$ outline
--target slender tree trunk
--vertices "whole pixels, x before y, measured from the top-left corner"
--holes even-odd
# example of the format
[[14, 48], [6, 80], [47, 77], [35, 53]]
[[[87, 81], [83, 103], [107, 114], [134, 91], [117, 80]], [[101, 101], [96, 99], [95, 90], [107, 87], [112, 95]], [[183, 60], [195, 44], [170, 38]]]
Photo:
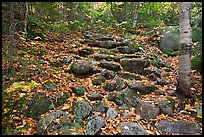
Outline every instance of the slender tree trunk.
[[14, 43], [14, 2], [11, 2], [10, 5], [10, 41], [11, 41], [8, 51], [9, 60], [8, 65], [8, 71], [10, 72], [12, 70], [13, 66], [13, 58], [12, 60], [13, 55]]
[[126, 22], [127, 18], [127, 2], [124, 2], [124, 19]]
[[177, 92], [185, 96], [189, 96], [191, 91], [191, 55], [192, 37], [191, 18], [191, 10], [192, 2], [181, 2], [179, 3], [179, 7], [180, 13], [179, 11], [180, 21], [180, 32], [179, 51], [179, 64], [178, 79], [178, 83]]
[[160, 2], [160, 11], [159, 20], [161, 20], [162, 10], [162, 2]]
[[24, 9], [25, 14], [24, 23], [24, 28], [25, 36], [27, 39], [27, 24], [28, 10], [28, 2], [25, 2]]
[[139, 15], [140, 2], [136, 2], [135, 13], [134, 12], [133, 22], [133, 26], [134, 28], [137, 23], [138, 13]]

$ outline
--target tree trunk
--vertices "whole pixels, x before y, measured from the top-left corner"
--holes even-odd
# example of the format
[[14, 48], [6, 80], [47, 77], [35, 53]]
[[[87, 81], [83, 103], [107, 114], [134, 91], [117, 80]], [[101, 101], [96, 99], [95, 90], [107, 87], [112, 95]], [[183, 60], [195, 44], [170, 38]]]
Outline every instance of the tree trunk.
[[160, 2], [160, 11], [159, 20], [161, 20], [162, 12], [162, 2]]
[[181, 2], [179, 3], [179, 7], [180, 13], [179, 11], [180, 21], [180, 32], [179, 51], [179, 64], [178, 79], [178, 83], [177, 92], [183, 95], [188, 97], [190, 95], [191, 87], [191, 55], [192, 37], [191, 18], [191, 8], [192, 2]]
[[8, 63], [8, 71], [10, 72], [12, 70], [13, 66], [13, 58], [12, 60], [13, 55], [14, 41], [14, 4], [12, 1], [10, 4], [10, 41], [11, 41], [8, 51], [9, 60]]
[[25, 2], [24, 9], [25, 16], [24, 19], [24, 28], [25, 36], [27, 39], [27, 24], [28, 10], [28, 2]]
[[134, 15], [133, 20], [133, 26], [134, 28], [137, 23], [138, 13], [139, 15], [140, 2], [136, 2], [136, 6]]

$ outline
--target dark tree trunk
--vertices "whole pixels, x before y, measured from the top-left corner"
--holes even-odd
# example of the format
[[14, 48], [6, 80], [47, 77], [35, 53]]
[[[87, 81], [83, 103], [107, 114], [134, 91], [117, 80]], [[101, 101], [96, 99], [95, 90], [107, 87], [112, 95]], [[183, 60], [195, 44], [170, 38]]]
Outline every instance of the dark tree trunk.
[[14, 44], [14, 4], [12, 1], [10, 4], [10, 41], [11, 41], [8, 51], [9, 60], [8, 65], [8, 71], [10, 72], [12, 70], [13, 66], [13, 58], [12, 60], [13, 56]]

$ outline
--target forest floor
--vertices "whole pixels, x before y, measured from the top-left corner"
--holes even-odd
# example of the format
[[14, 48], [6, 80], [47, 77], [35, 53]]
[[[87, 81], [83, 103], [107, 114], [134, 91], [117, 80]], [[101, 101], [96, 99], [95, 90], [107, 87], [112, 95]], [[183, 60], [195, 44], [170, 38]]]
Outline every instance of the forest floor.
[[[179, 106], [182, 104], [176, 93], [169, 93], [169, 91], [175, 91], [177, 83], [176, 79], [178, 71], [178, 56], [168, 56], [160, 51], [156, 40], [147, 36], [133, 35], [127, 39], [131, 41], [144, 46], [142, 47], [144, 55], [152, 55], [157, 52], [161, 60], [171, 66], [167, 72], [165, 67], [159, 68], [160, 74], [167, 73], [164, 75], [160, 75], [163, 81], [168, 83], [164, 85], [155, 84], [158, 78], [153, 79], [144, 75], [140, 75], [142, 83], [156, 85], [157, 89], [159, 89], [161, 93], [157, 94], [154, 91], [148, 94], [142, 95], [141, 101], [154, 104], [156, 102], [169, 98], [173, 99], [175, 102], [175, 107], [172, 115], [161, 113], [149, 121], [142, 118], [136, 112], [134, 106], [126, 110], [119, 109], [119, 106], [114, 102], [108, 100], [108, 96], [109, 92], [106, 92], [103, 88], [104, 85], [93, 85], [92, 81], [98, 74], [96, 73], [82, 78], [78, 77], [69, 72], [71, 65], [71, 63], [67, 65], [56, 65], [56, 62], [65, 56], [73, 61], [72, 62], [79, 60], [84, 61], [96, 61], [95, 69], [101, 70], [101, 68], [98, 64], [103, 60], [95, 60], [94, 55], [111, 51], [108, 51], [95, 50], [95, 47], [92, 47], [93, 53], [89, 54], [86, 56], [79, 54], [79, 50], [90, 48], [88, 44], [81, 42], [86, 39], [84, 34], [80, 33], [70, 33], [58, 35], [53, 33], [49, 35], [46, 41], [42, 40], [28, 40], [26, 41], [22, 39], [17, 35], [15, 35], [15, 51], [13, 59], [14, 63], [14, 68], [12, 73], [7, 73], [6, 70], [8, 63], [8, 58], [7, 60], [8, 53], [6, 49], [8, 46], [9, 40], [6, 36], [2, 36], [2, 89], [3, 87], [2, 124], [3, 132], [8, 131], [8, 126], [12, 127], [13, 131], [5, 134], [17, 134], [30, 135], [37, 134], [36, 128], [38, 121], [27, 116], [18, 109], [18, 105], [17, 100], [25, 95], [27, 95], [29, 101], [36, 93], [44, 93], [48, 96], [57, 97], [58, 92], [66, 92], [70, 94], [69, 101], [87, 100], [93, 107], [95, 102], [96, 101], [90, 101], [86, 95], [95, 92], [100, 93], [103, 97], [102, 101], [108, 106], [118, 110], [118, 117], [111, 119], [107, 118], [104, 113], [93, 111], [91, 115], [92, 116], [97, 114], [107, 121], [105, 125], [101, 129], [100, 134], [111, 135], [120, 134], [122, 131], [115, 126], [120, 122], [135, 122], [143, 126], [146, 134], [153, 135], [178, 134], [179, 133], [164, 133], [158, 130], [157, 126], [160, 120], [179, 121], [187, 121], [191, 123], [197, 123], [200, 130], [202, 131], [202, 115], [198, 115], [195, 106], [202, 106], [202, 74], [195, 70], [192, 70], [192, 94], [196, 96], [189, 98], [184, 98], [182, 101], [186, 103], [183, 107]], [[38, 84], [34, 89], [28, 89], [23, 91], [18, 89], [11, 91], [13, 92], [6, 93], [6, 89], [12, 89], [12, 84], [15, 82], [19, 82], [24, 81], [26, 85], [33, 80]], [[48, 111], [44, 114], [42, 114], [40, 119], [53, 112], [56, 110], [63, 110], [63, 111], [71, 114], [70, 110], [72, 103], [66, 103]], [[80, 96], [80, 97], [71, 92], [73, 86], [84, 86], [87, 90], [87, 94]], [[54, 92], [44, 89], [44, 84], [49, 81], [55, 82], [56, 86]], [[77, 134], [77, 132], [82, 132], [86, 133], [86, 129], [83, 125], [81, 129], [73, 129], [72, 134]], [[118, 33], [111, 33], [111, 37], [118, 38], [122, 38], [123, 34]], [[122, 79], [128, 83], [135, 80], [130, 79]], [[87, 33], [99, 34], [100, 32], [92, 30], [94, 31]], [[126, 117], [121, 116], [125, 112], [130, 114]], [[83, 122], [84, 126], [89, 121], [86, 119]], [[46, 134], [58, 134], [60, 133], [50, 132]], [[149, 68], [154, 68], [153, 64], [150, 64]], [[23, 106], [25, 110], [30, 106]], [[117, 53], [118, 57], [123, 54]], [[115, 63], [112, 59], [108, 61]], [[127, 71], [121, 70], [122, 73]], [[201, 134], [200, 132], [194, 134]], [[115, 77], [119, 77], [117, 74]], [[119, 92], [118, 90], [113, 92]]]

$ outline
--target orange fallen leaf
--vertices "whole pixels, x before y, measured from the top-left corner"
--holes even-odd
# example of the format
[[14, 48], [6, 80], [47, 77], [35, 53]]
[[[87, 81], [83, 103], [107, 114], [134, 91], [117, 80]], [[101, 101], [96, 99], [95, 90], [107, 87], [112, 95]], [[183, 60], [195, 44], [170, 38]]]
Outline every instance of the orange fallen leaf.
[[70, 108], [70, 105], [68, 104], [64, 104], [64, 107], [63, 105], [62, 110], [66, 110]]
[[116, 131], [119, 133], [121, 133], [121, 128], [119, 127], [115, 129], [117, 130]]

